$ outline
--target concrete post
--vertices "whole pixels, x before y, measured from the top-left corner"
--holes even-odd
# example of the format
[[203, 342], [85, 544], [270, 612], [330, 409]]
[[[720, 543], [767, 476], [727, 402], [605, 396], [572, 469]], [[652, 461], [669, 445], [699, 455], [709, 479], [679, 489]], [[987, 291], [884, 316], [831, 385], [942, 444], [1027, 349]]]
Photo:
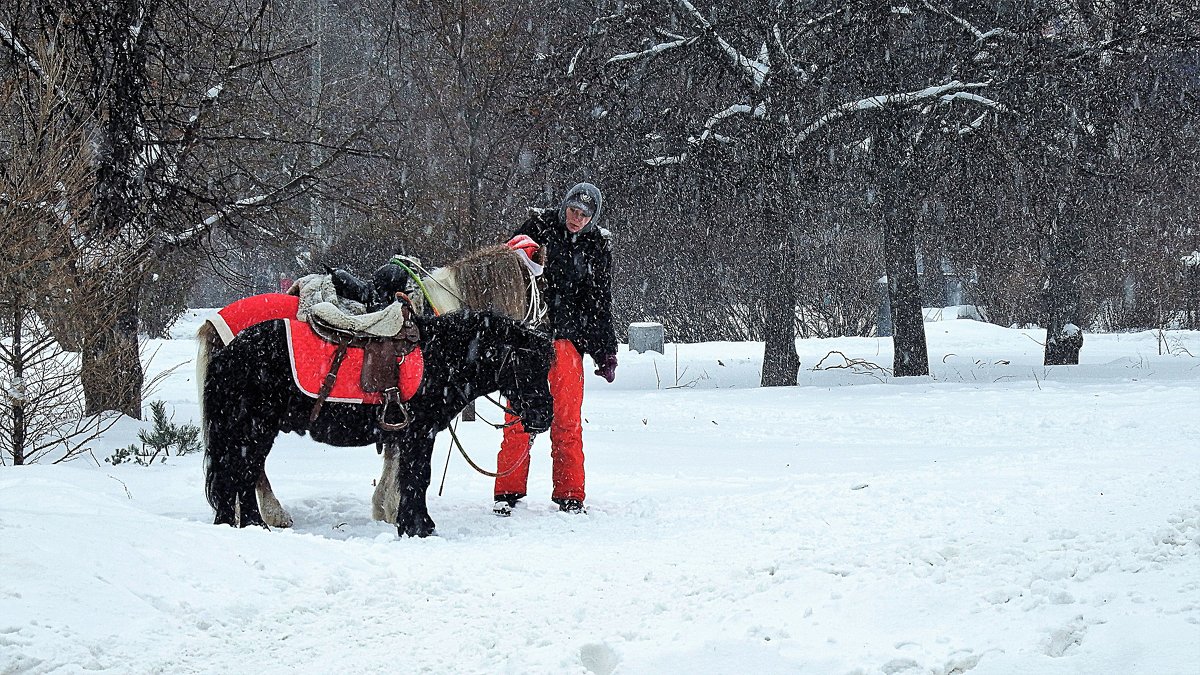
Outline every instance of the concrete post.
[[637, 322], [629, 325], [629, 340], [628, 345], [631, 352], [642, 353], [648, 351], [655, 351], [665, 355], [665, 332], [662, 324], [653, 322]]

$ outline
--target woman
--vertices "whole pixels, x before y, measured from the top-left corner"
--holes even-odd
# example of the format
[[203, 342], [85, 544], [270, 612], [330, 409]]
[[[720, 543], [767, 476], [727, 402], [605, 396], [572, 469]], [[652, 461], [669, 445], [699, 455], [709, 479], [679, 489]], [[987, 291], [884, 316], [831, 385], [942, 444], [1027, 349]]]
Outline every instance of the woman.
[[[597, 225], [601, 213], [602, 195], [597, 186], [584, 182], [571, 188], [557, 210], [532, 209], [529, 218], [513, 235], [525, 235], [546, 248], [545, 295], [556, 356], [549, 374], [554, 416], [551, 429], [552, 499], [564, 513], [584, 513], [585, 481], [581, 418], [584, 385], [582, 355], [590, 354], [597, 366], [595, 373], [612, 383], [617, 365], [616, 342], [611, 313], [611, 234]], [[509, 472], [495, 480], [495, 514], [508, 517], [516, 503], [527, 494], [531, 440], [517, 420], [509, 416], [497, 462], [500, 473]]]

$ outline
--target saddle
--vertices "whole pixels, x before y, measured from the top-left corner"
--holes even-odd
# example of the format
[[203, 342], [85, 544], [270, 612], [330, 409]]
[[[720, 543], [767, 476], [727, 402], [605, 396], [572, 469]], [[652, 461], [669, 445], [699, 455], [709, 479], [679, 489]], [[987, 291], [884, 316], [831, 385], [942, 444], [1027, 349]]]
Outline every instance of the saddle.
[[323, 381], [309, 419], [314, 422], [334, 386], [342, 363], [350, 348], [361, 349], [363, 353], [360, 381], [362, 392], [382, 394], [384, 409], [380, 415], [380, 427], [390, 431], [407, 425], [407, 410], [403, 422], [396, 426], [386, 422], [386, 409], [391, 404], [404, 404], [399, 388], [400, 366], [406, 356], [419, 347], [420, 331], [413, 319], [413, 310], [405, 295], [400, 305], [403, 318], [401, 328], [393, 335], [381, 335], [377, 333], [333, 324], [316, 312], [308, 318], [308, 325], [318, 337], [337, 346], [330, 368]]
[[[318, 399], [309, 419], [314, 421], [324, 401], [334, 395], [334, 401], [385, 405], [379, 415], [381, 428], [401, 428], [407, 421], [406, 402], [419, 388], [423, 375], [423, 359], [419, 349], [420, 333], [409, 304], [402, 302], [394, 303], [383, 311], [369, 314], [354, 314], [340, 308], [340, 299], [328, 294], [303, 293], [302, 289], [332, 290], [328, 275], [311, 275], [299, 281], [285, 294], [263, 294], [239, 300], [223, 308], [206, 320], [226, 346], [243, 330], [268, 320], [286, 320], [292, 357], [293, 376], [297, 387]], [[336, 382], [344, 360], [360, 374], [357, 382]], [[397, 426], [386, 422], [388, 408], [395, 403], [406, 417]], [[315, 373], [301, 366], [310, 364], [321, 370]], [[351, 348], [356, 350], [346, 358]]]

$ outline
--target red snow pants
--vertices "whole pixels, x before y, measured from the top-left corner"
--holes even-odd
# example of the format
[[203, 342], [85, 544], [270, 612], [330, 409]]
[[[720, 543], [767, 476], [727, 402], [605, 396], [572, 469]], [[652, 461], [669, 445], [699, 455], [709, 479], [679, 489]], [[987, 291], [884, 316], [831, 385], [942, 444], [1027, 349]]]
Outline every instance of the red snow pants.
[[[554, 342], [555, 355], [549, 374], [550, 391], [553, 399], [553, 420], [550, 432], [552, 467], [552, 499], [585, 499], [584, 457], [582, 443], [581, 411], [584, 387], [582, 357], [571, 340], [559, 339]], [[496, 479], [494, 494], [527, 494], [531, 440], [516, 417], [506, 414], [506, 423], [515, 423], [504, 429], [503, 438], [497, 461], [497, 470], [501, 473], [508, 471], [520, 460], [520, 465], [509, 474]]]

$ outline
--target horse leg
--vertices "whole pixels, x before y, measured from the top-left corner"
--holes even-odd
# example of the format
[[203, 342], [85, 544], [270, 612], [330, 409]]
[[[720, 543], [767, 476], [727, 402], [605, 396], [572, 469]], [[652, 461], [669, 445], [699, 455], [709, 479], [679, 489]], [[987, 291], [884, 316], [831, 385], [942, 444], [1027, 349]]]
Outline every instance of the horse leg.
[[291, 528], [294, 523], [293, 519], [281, 504], [275, 495], [266, 473], [265, 462], [256, 485], [256, 492], [259, 509], [263, 519], [268, 526], [278, 528]]
[[382, 447], [383, 465], [380, 477], [376, 484], [372, 500], [372, 516], [374, 520], [385, 522], [395, 525], [397, 521], [396, 517], [399, 505], [399, 497], [397, 479], [399, 449], [393, 444], [389, 444]]
[[286, 348], [286, 327], [280, 320], [253, 326], [212, 356], [203, 368], [203, 423], [205, 443], [205, 482], [207, 499], [214, 510], [214, 523], [241, 527], [252, 525], [266, 526], [255, 493], [255, 485], [263, 475], [266, 458], [281, 427], [280, 421], [297, 394], [291, 381]]
[[277, 432], [272, 431], [270, 436], [263, 435], [256, 438], [245, 440], [245, 467], [238, 480], [240, 527], [257, 526], [267, 528], [268, 524], [263, 517], [259, 504], [256, 487], [265, 475], [265, 462]]
[[431, 461], [433, 442], [431, 435], [417, 433], [417, 437], [411, 437], [393, 446], [397, 456], [395, 477], [397, 482], [399, 499], [396, 514], [397, 533], [402, 536], [426, 537], [434, 533], [435, 525], [427, 510], [426, 496], [431, 476]]
[[240, 439], [217, 423], [209, 426], [209, 441], [206, 451], [206, 490], [210, 504], [215, 511], [214, 523], [242, 527], [251, 525], [266, 526], [259, 509], [254, 485], [264, 473], [266, 455], [270, 451], [277, 430], [258, 424], [247, 424], [242, 433], [247, 434]]
[[238, 499], [236, 489], [229, 477], [229, 471], [225, 466], [224, 457], [213, 454], [214, 442], [210, 439], [206, 451], [204, 464], [206, 477], [206, 494], [209, 502], [214, 511], [214, 524], [223, 525], [237, 526], [238, 514]]

